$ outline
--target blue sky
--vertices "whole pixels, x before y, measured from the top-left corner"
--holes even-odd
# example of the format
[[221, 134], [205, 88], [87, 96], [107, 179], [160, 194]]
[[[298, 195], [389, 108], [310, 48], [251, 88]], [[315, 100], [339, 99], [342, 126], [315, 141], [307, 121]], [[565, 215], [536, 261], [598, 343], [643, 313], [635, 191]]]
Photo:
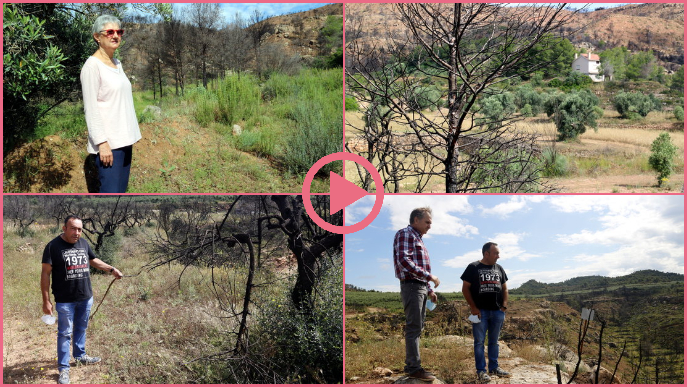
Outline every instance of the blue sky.
[[[501, 254], [499, 261], [509, 277], [508, 286], [514, 288], [531, 279], [547, 283], [559, 282], [574, 277], [591, 275], [622, 276], [645, 268], [684, 274], [684, 197], [678, 195], [385, 195], [383, 208], [378, 216], [367, 228], [345, 236], [345, 282], [364, 288], [385, 291], [398, 291], [398, 282], [394, 275], [392, 256], [392, 242], [397, 230], [407, 226], [409, 213], [414, 207], [430, 206], [433, 211], [433, 226], [424, 239], [430, 255], [432, 272], [442, 280], [438, 291], [453, 292], [461, 289], [460, 277], [468, 263], [481, 259], [481, 246], [488, 241], [499, 243]], [[374, 203], [374, 196], [368, 196], [346, 208], [346, 224], [356, 223], [368, 214]]]
[[[234, 19], [237, 13], [241, 14], [243, 18], [247, 20], [252, 12], [256, 8], [268, 16], [268, 17], [290, 13], [305, 11], [321, 7], [331, 3], [220, 3], [223, 15], [227, 23]], [[174, 7], [184, 7], [189, 4], [184, 3], [174, 3]]]

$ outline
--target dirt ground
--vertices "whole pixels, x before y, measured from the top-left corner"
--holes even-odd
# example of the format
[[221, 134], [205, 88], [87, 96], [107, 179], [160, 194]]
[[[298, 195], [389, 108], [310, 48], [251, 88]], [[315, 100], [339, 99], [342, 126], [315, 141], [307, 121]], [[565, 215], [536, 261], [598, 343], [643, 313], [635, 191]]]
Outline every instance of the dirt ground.
[[[202, 129], [195, 124], [189, 123], [187, 118], [180, 117], [159, 122], [140, 124], [143, 138], [134, 145], [131, 175], [129, 187], [142, 185], [145, 181], [166, 179], [176, 181], [178, 187], [182, 180], [192, 179], [193, 172], [191, 162], [204, 166], [201, 158], [214, 156], [216, 150], [231, 148], [232, 154], [242, 158], [242, 163], [252, 165], [272, 176], [276, 181], [283, 180], [284, 172], [280, 170], [276, 161], [257, 157], [251, 154], [237, 150], [218, 134], [211, 129]], [[97, 171], [94, 164], [93, 156], [89, 156], [86, 151], [87, 134], [85, 130], [83, 136], [75, 141], [64, 140], [58, 135], [53, 135], [26, 144], [15, 150], [4, 159], [3, 171], [15, 171], [21, 178], [10, 184], [5, 177], [4, 192], [19, 192], [82, 193], [97, 192]], [[247, 189], [250, 184], [250, 178], [246, 177], [245, 181], [229, 181], [237, 188], [226, 192], [262, 192], [261, 188]], [[185, 187], [179, 187], [171, 192], [215, 192], [214, 190], [202, 191], [192, 181], [183, 181]], [[227, 186], [227, 176], [220, 173], [209, 175], [223, 186]], [[301, 189], [287, 189], [287, 185], [297, 187], [294, 182], [286, 180], [278, 184], [284, 187], [282, 192], [299, 192]], [[177, 169], [166, 176], [163, 169]], [[183, 171], [185, 175], [173, 176]], [[213, 184], [204, 180], [203, 185]], [[207, 148], [207, 153], [202, 153], [203, 148]]]
[[[47, 326], [38, 317], [29, 321], [18, 319], [13, 316], [4, 316], [3, 321], [3, 384], [24, 384], [28, 383], [37, 384], [56, 384], [58, 377], [56, 358], [56, 340], [57, 324]], [[104, 383], [101, 370], [102, 364], [86, 366], [76, 366], [72, 360], [70, 372], [70, 383], [78, 384]], [[90, 355], [103, 357], [103, 362], [107, 362], [106, 353], [93, 353]], [[87, 334], [98, 334], [90, 331]]]

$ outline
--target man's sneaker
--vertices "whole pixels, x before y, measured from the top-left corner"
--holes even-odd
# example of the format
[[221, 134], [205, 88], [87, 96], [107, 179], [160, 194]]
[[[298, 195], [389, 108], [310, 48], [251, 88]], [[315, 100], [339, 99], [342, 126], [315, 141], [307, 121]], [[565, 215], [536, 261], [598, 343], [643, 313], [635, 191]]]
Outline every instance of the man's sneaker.
[[429, 382], [436, 380], [435, 376], [423, 369], [419, 369], [421, 370], [416, 371], [413, 373], [408, 375], [409, 378], [420, 379], [418, 380]]
[[69, 375], [69, 370], [63, 370], [61, 371], [60, 371], [58, 379], [58, 384], [70, 384]]
[[511, 375], [510, 373], [505, 371], [499, 367], [495, 368], [497, 369], [491, 370], [490, 369], [489, 374], [498, 376], [499, 377], [510, 377]]
[[478, 374], [478, 382], [481, 383], [489, 383], [491, 380], [490, 376], [484, 371], [479, 371]]
[[98, 363], [101, 361], [101, 357], [93, 357], [86, 355], [82, 356], [82, 357], [75, 359], [77, 364], [81, 364], [90, 365]]

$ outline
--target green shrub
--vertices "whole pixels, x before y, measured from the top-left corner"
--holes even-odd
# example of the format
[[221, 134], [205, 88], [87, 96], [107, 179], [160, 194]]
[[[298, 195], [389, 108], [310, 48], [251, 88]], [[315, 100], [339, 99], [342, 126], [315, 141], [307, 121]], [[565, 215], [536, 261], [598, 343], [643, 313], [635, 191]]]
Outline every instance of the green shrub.
[[293, 77], [283, 74], [277, 73], [273, 73], [265, 83], [262, 88], [262, 98], [266, 101], [271, 101], [278, 98], [284, 98], [298, 92], [292, 79]]
[[638, 92], [621, 92], [616, 95], [613, 100], [614, 106], [622, 118], [627, 118], [632, 119], [640, 117], [646, 117], [650, 111], [655, 110], [655, 104], [651, 97]]
[[683, 122], [684, 120], [684, 111], [682, 107], [680, 106], [676, 106], [673, 111], [673, 113], [675, 117], [678, 121]]
[[206, 127], [212, 122], [216, 122], [216, 116], [218, 109], [218, 103], [214, 95], [206, 92], [198, 93], [194, 96], [196, 103], [196, 109], [194, 115], [195, 119], [202, 127]]
[[260, 308], [256, 317], [260, 335], [266, 351], [272, 353], [275, 371], [279, 375], [288, 375], [288, 379], [278, 382], [297, 383], [320, 383], [335, 384], [342, 383], [343, 355], [343, 262], [339, 259], [336, 263], [327, 265], [314, 293], [314, 307], [310, 310], [298, 310], [292, 304], [288, 295], [272, 300]]
[[412, 90], [412, 94], [408, 101], [409, 109], [415, 111], [419, 111], [427, 109], [434, 110], [440, 107], [441, 93], [437, 87], [433, 86], [421, 86]]
[[543, 74], [540, 72], [535, 72], [532, 77], [531, 80], [532, 84], [535, 86], [542, 86], [543, 84]]
[[586, 131], [586, 127], [591, 125], [595, 130], [598, 126], [596, 120], [603, 115], [603, 111], [598, 105], [600, 100], [587, 89], [577, 92], [567, 93], [561, 93], [553, 95], [549, 98], [545, 105], [547, 115], [553, 119], [559, 133], [559, 140], [573, 139]]
[[271, 130], [251, 131], [245, 130], [237, 138], [236, 147], [240, 150], [254, 153], [260, 156], [273, 155], [276, 149], [275, 142], [276, 134]]
[[[120, 250], [121, 242], [121, 235], [117, 232], [113, 235], [104, 237], [102, 244], [99, 250], [95, 252], [96, 256], [101, 260], [109, 265], [114, 266], [116, 260], [116, 256]], [[91, 267], [91, 273], [103, 272]]]
[[542, 156], [543, 166], [542, 175], [546, 177], [560, 177], [568, 175], [569, 171], [569, 167], [567, 157], [559, 152], [554, 148], [547, 148], [542, 152]]
[[259, 114], [261, 105], [261, 93], [257, 78], [251, 75], [241, 74], [235, 74], [226, 77], [220, 81], [217, 87], [213, 92], [216, 94], [218, 105], [218, 118], [219, 122], [230, 125], [234, 124]]
[[[291, 114], [293, 119], [296, 123], [296, 129], [287, 136], [286, 147], [287, 151], [284, 155], [285, 164], [290, 171], [296, 173], [306, 173], [313, 164], [326, 155], [342, 151], [342, 143], [343, 133], [341, 111], [336, 118], [327, 114], [323, 104], [316, 100], [298, 102]], [[320, 172], [328, 174], [329, 171], [341, 170], [340, 163], [325, 165]]]
[[560, 88], [563, 84], [564, 83], [560, 80], [561, 79], [555, 78], [551, 80], [550, 80], [547, 85], [549, 87], [556, 88]]
[[534, 116], [533, 110], [531, 105], [529, 104], [525, 104], [521, 110], [521, 114], [527, 117], [531, 117]]
[[483, 99], [481, 103], [480, 112], [484, 117], [477, 120], [476, 122], [480, 125], [487, 125], [490, 127], [498, 127], [503, 121], [514, 113], [516, 109], [514, 94], [507, 92], [499, 94], [496, 94]]
[[530, 105], [530, 111], [529, 115], [536, 115], [542, 112], [543, 109], [544, 97], [529, 86], [525, 86], [517, 89], [515, 93], [515, 97], [514, 101], [516, 106], [520, 109], [522, 114], [527, 115], [521, 111], [526, 105]]
[[358, 111], [359, 107], [358, 103], [356, 99], [352, 97], [346, 96], [345, 99], [345, 111]]
[[649, 158], [649, 164], [658, 174], [657, 178], [659, 187], [665, 182], [672, 173], [673, 165], [673, 159], [678, 148], [672, 144], [669, 134], [665, 132], [659, 135], [652, 143], [651, 150], [651, 154]]

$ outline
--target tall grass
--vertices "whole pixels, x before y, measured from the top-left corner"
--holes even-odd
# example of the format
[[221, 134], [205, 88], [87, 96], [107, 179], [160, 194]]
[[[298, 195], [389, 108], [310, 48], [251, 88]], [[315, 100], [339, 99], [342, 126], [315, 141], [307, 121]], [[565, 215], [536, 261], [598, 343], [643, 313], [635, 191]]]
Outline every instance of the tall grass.
[[253, 76], [239, 73], [228, 76], [219, 81], [213, 92], [216, 96], [218, 104], [218, 121], [230, 125], [237, 123], [240, 121], [260, 114], [261, 102], [261, 93], [257, 78]]
[[[244, 131], [233, 140], [235, 146], [242, 151], [273, 157], [281, 161], [289, 172], [302, 175], [321, 157], [342, 150], [343, 76], [341, 69], [322, 70], [309, 68], [294, 76], [274, 72], [261, 86], [257, 77], [247, 74], [234, 74], [215, 82], [206, 90], [200, 88], [189, 93], [189, 100], [196, 103], [194, 115], [199, 124], [206, 127], [215, 122], [227, 125], [240, 124]], [[343, 167], [339, 164], [324, 167], [324, 173], [333, 170], [341, 171]]]

